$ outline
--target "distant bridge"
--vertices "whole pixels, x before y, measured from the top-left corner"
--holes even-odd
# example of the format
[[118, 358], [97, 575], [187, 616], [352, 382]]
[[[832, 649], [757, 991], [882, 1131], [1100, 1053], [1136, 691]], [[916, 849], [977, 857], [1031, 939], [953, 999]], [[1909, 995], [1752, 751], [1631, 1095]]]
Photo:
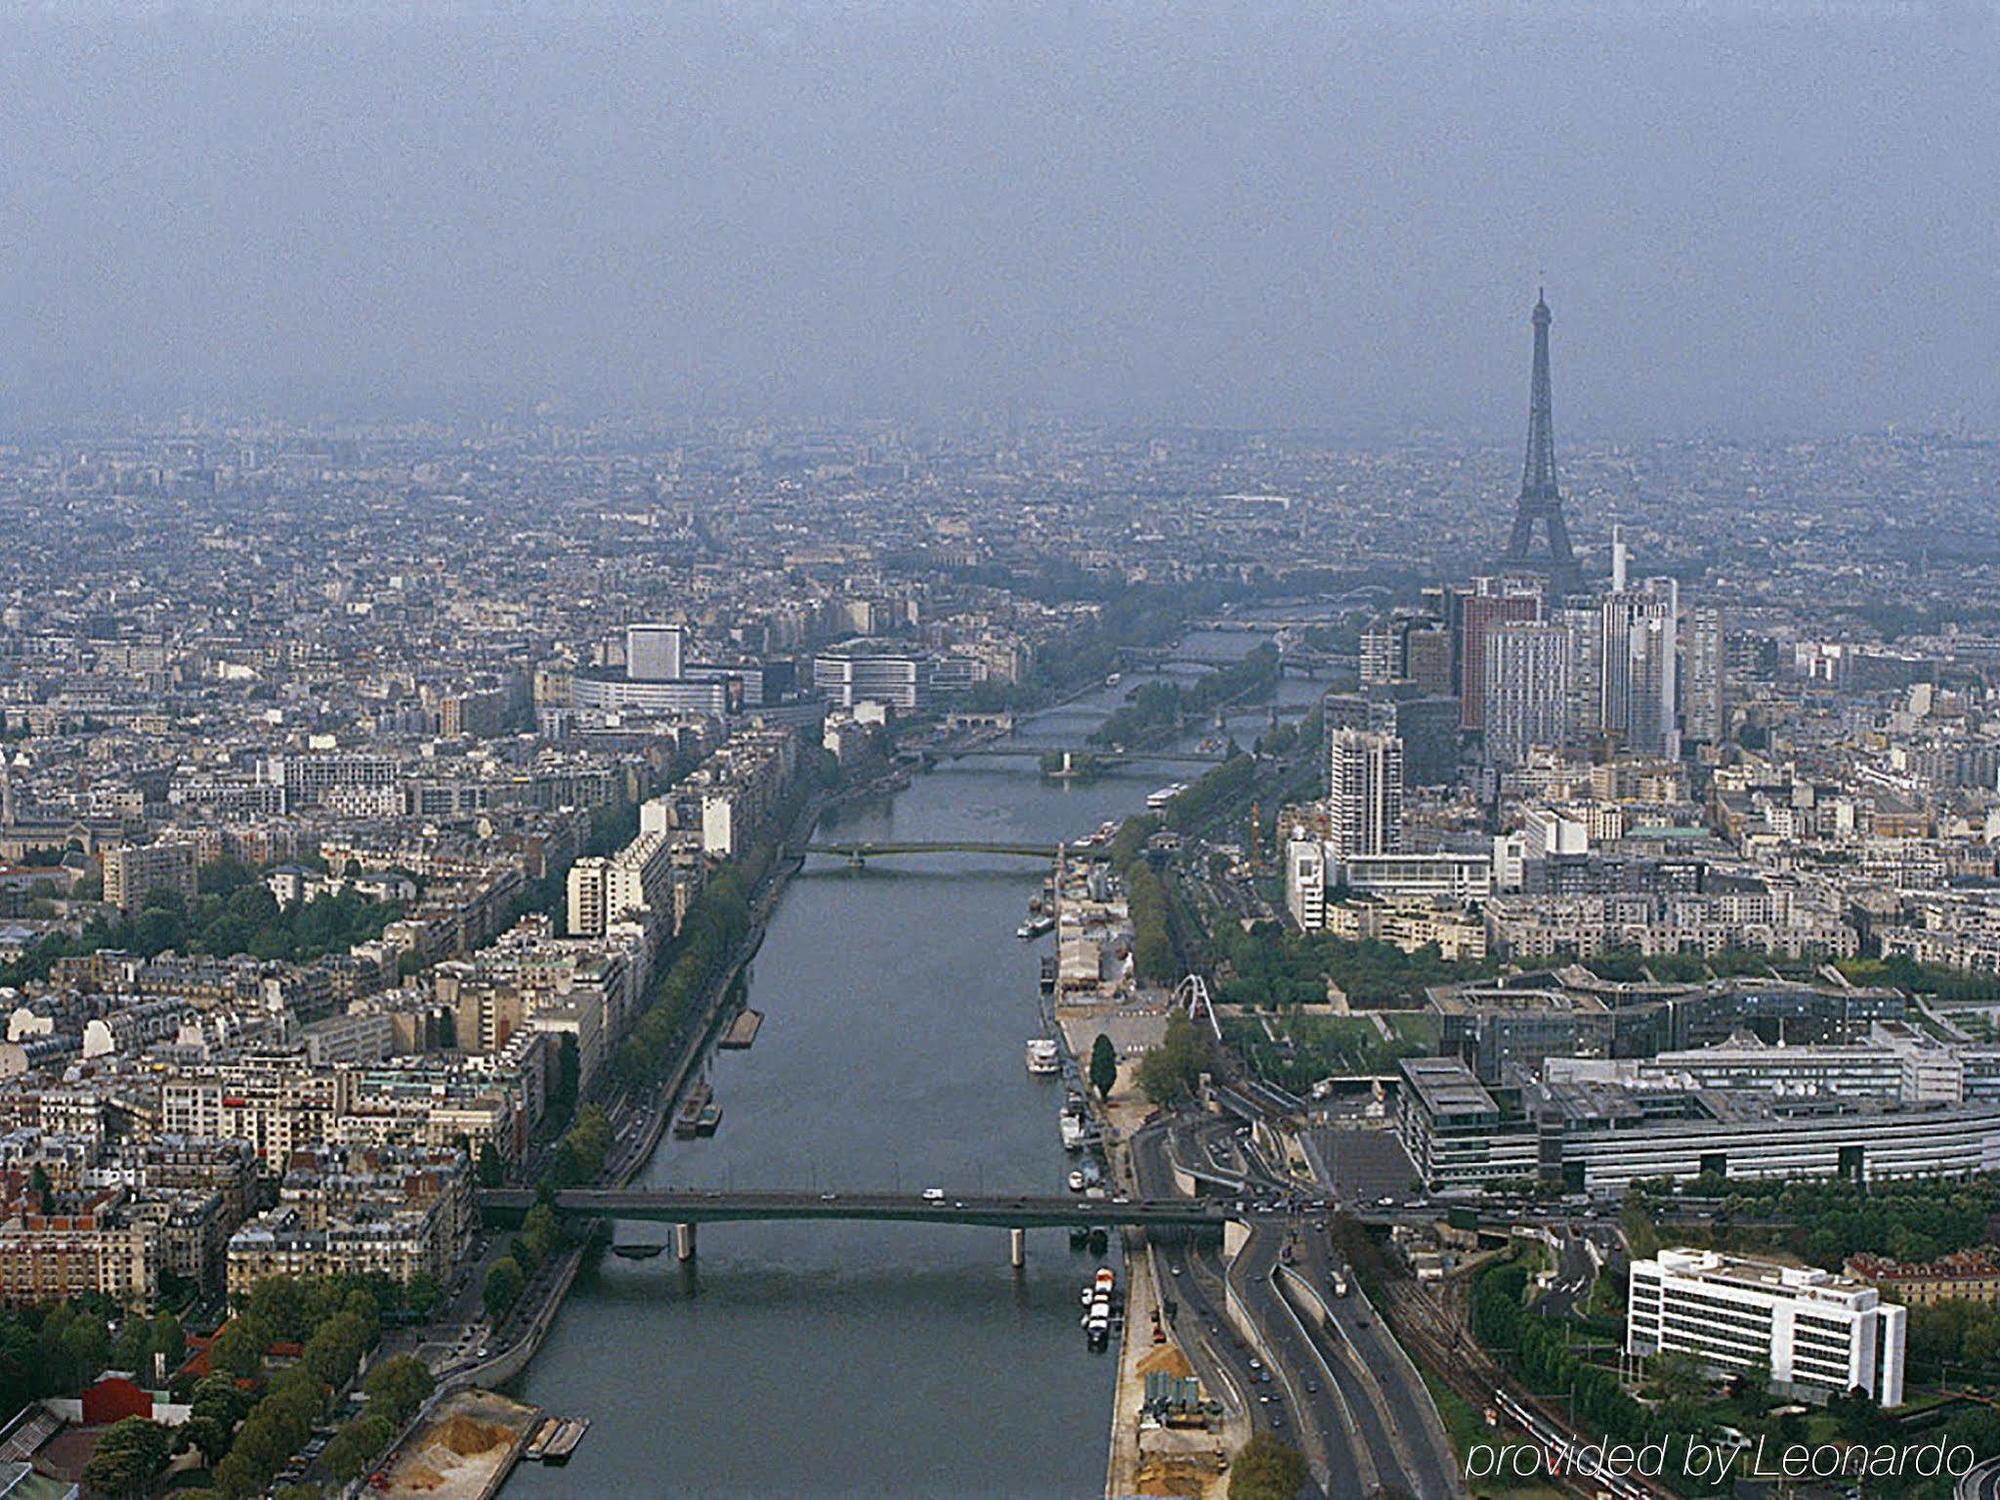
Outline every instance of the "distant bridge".
[[1123, 750], [996, 744], [989, 744], [947, 753], [954, 759], [979, 757], [994, 758], [1019, 758], [1066, 754], [1079, 759], [1086, 758], [1101, 765], [1143, 762], [1214, 765], [1225, 763], [1228, 757], [1222, 752], [1156, 750]]
[[[663, 1222], [674, 1224], [676, 1252], [681, 1261], [694, 1259], [696, 1225], [704, 1222], [839, 1221], [955, 1224], [1010, 1229], [1012, 1264], [1024, 1264], [1025, 1231], [1032, 1228], [1088, 1228], [1111, 1225], [1220, 1230], [1229, 1220], [1245, 1218], [1228, 1203], [1190, 1199], [1027, 1195], [806, 1192], [787, 1190], [719, 1190], [567, 1189], [553, 1194], [553, 1210], [559, 1217]], [[476, 1195], [483, 1221], [495, 1225], [517, 1224], [539, 1199], [531, 1189], [480, 1189]], [[1252, 1217], [1263, 1211], [1245, 1206]]]
[[1054, 844], [1036, 844], [969, 841], [903, 841], [905, 842], [808, 843], [804, 852], [838, 856], [858, 865], [877, 857], [947, 853], [989, 854], [1053, 861], [1058, 849]]

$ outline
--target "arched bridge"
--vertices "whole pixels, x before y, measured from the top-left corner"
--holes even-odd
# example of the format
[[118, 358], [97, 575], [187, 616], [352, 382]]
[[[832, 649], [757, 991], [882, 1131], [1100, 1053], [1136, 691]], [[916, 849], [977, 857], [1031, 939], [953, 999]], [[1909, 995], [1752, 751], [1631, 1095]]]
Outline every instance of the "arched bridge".
[[1052, 861], [1058, 852], [1055, 845], [967, 841], [904, 841], [896, 842], [827, 843], [813, 842], [804, 846], [806, 852], [839, 856], [854, 864], [863, 864], [869, 859], [885, 856], [948, 853], [990, 854]]

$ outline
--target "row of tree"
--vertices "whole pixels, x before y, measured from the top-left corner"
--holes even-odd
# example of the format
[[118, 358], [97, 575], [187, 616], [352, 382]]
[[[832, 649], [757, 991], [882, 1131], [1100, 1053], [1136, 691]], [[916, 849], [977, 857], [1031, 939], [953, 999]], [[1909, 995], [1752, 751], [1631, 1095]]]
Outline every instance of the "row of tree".
[[[272, 1343], [305, 1336], [298, 1361], [269, 1379], [214, 1466], [215, 1488], [228, 1500], [244, 1500], [261, 1492], [307, 1439], [328, 1408], [330, 1397], [352, 1383], [362, 1359], [380, 1336], [380, 1306], [366, 1287], [342, 1284], [342, 1279], [276, 1277], [259, 1283], [211, 1348], [211, 1362], [222, 1374], [243, 1377], [245, 1364], [254, 1360], [253, 1380], [262, 1373], [263, 1355]], [[191, 1434], [190, 1440], [200, 1444], [201, 1434]]]
[[544, 1201], [535, 1204], [524, 1217], [522, 1227], [511, 1243], [507, 1254], [497, 1259], [489, 1269], [482, 1296], [488, 1314], [496, 1320], [502, 1317], [515, 1305], [532, 1276], [562, 1248], [563, 1242], [560, 1226], [550, 1205]]
[[332, 1478], [346, 1485], [359, 1476], [377, 1456], [386, 1450], [404, 1424], [418, 1411], [433, 1389], [433, 1379], [425, 1363], [413, 1356], [403, 1355], [386, 1360], [369, 1371], [363, 1386], [368, 1401], [365, 1411], [342, 1426], [328, 1444], [321, 1458]]
[[1667, 1181], [1635, 1184], [1642, 1204], [1652, 1210], [1672, 1209], [1678, 1197], [1689, 1195], [1720, 1202], [1706, 1203], [1718, 1232], [1727, 1232], [1735, 1218], [1782, 1219], [1791, 1227], [1776, 1231], [1758, 1230], [1743, 1241], [1773, 1240], [1825, 1268], [1836, 1269], [1848, 1254], [1885, 1254], [1903, 1262], [1917, 1262], [1989, 1242], [1991, 1221], [2000, 1213], [2000, 1177], [1989, 1175], [1969, 1180], [1915, 1180], [1863, 1186], [1849, 1182], [1776, 1180], [1766, 1182], [1697, 1178], [1679, 1195]]
[[1525, 1306], [1527, 1271], [1518, 1261], [1491, 1267], [1476, 1279], [1471, 1312], [1472, 1331], [1482, 1344], [1508, 1362], [1532, 1390], [1570, 1393], [1573, 1423], [1585, 1431], [1623, 1442], [1651, 1441], [1668, 1431], [1661, 1418], [1628, 1395], [1612, 1372], [1586, 1362], [1574, 1352], [1560, 1325], [1529, 1314]]
[[1134, 962], [1139, 978], [1154, 983], [1171, 984], [1177, 976], [1178, 967], [1172, 935], [1170, 898], [1163, 882], [1150, 866], [1142, 861], [1132, 866], [1126, 877], [1126, 894], [1134, 937]]
[[769, 867], [773, 851], [762, 845], [711, 879], [687, 915], [650, 1002], [612, 1058], [613, 1077], [627, 1088], [642, 1088], [654, 1082], [669, 1063], [684, 1026], [713, 981], [748, 933], [752, 917], [749, 899]]

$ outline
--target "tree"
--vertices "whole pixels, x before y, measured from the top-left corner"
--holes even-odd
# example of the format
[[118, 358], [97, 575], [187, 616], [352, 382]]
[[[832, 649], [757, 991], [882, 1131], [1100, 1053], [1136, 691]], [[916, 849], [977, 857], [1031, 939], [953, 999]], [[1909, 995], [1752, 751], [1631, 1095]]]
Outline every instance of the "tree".
[[428, 1318], [441, 1296], [441, 1289], [435, 1277], [427, 1272], [419, 1271], [412, 1276], [403, 1291], [403, 1306], [410, 1316], [420, 1321]]
[[1107, 1098], [1116, 1084], [1119, 1068], [1116, 1050], [1108, 1035], [1099, 1032], [1093, 1044], [1089, 1065], [1089, 1080], [1101, 1099]]
[[209, 1353], [211, 1369], [242, 1379], [255, 1379], [262, 1373], [264, 1349], [268, 1342], [261, 1330], [253, 1325], [247, 1316], [239, 1316], [222, 1329], [211, 1346]]
[[498, 1187], [503, 1183], [505, 1174], [504, 1163], [491, 1140], [481, 1143], [477, 1163], [477, 1175], [480, 1186], [489, 1188]]
[[152, 1350], [164, 1356], [165, 1369], [170, 1373], [184, 1361], [186, 1348], [184, 1329], [179, 1319], [173, 1313], [162, 1313], [153, 1319], [151, 1327]]
[[1662, 1401], [1668, 1405], [1690, 1410], [1707, 1395], [1709, 1382], [1704, 1367], [1695, 1356], [1679, 1351], [1668, 1351], [1655, 1356], [1649, 1371], [1650, 1382]]
[[1307, 1477], [1307, 1467], [1301, 1453], [1268, 1433], [1258, 1433], [1248, 1440], [1234, 1457], [1228, 1491], [1229, 1500], [1295, 1500]]
[[405, 1354], [384, 1360], [370, 1371], [364, 1383], [370, 1411], [380, 1409], [390, 1422], [399, 1426], [410, 1418], [431, 1393], [434, 1383], [427, 1366], [419, 1359]]
[[213, 1415], [197, 1411], [190, 1414], [179, 1430], [180, 1439], [184, 1445], [193, 1447], [201, 1453], [203, 1462], [212, 1467], [229, 1451], [234, 1430], [234, 1423], [221, 1420]]
[[1748, 1402], [1756, 1402], [1768, 1396], [1773, 1380], [1773, 1373], [1768, 1359], [1758, 1359], [1745, 1369], [1732, 1377], [1730, 1384], [1732, 1394], [1736, 1399]]
[[1204, 1039], [1184, 1015], [1175, 1015], [1169, 1020], [1162, 1043], [1146, 1052], [1139, 1062], [1138, 1083], [1148, 1100], [1156, 1104], [1176, 1103], [1192, 1096], [1199, 1084], [1200, 1074], [1208, 1068], [1208, 1052]]
[[167, 1464], [174, 1439], [166, 1428], [145, 1418], [133, 1416], [120, 1420], [104, 1432], [81, 1477], [87, 1489], [114, 1496], [142, 1497]]
[[112, 1350], [111, 1361], [114, 1367], [132, 1372], [141, 1383], [150, 1382], [153, 1345], [151, 1325], [147, 1319], [137, 1316], [126, 1318]]
[[344, 1485], [359, 1476], [369, 1461], [386, 1449], [395, 1436], [396, 1427], [387, 1416], [370, 1411], [347, 1423], [328, 1444], [323, 1456], [329, 1472]]
[[525, 1284], [525, 1278], [519, 1265], [510, 1257], [502, 1256], [489, 1270], [483, 1291], [483, 1302], [488, 1315], [497, 1319], [510, 1309], [520, 1296]]

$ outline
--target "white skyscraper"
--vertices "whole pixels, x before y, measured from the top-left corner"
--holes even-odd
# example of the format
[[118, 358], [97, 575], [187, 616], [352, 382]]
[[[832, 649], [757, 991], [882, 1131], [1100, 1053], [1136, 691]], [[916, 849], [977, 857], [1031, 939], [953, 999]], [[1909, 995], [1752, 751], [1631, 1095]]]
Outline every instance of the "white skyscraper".
[[1562, 624], [1509, 621], [1492, 628], [1485, 642], [1483, 711], [1486, 760], [1494, 766], [1522, 766], [1533, 747], [1561, 747], [1570, 734], [1570, 685], [1573, 666], [1570, 630]]
[[1397, 674], [1396, 635], [1392, 625], [1386, 622], [1380, 622], [1363, 632], [1360, 641], [1360, 682], [1363, 687], [1385, 685], [1395, 681]]
[[629, 624], [626, 629], [626, 675], [629, 680], [643, 682], [670, 682], [682, 676], [682, 629], [674, 624]]
[[1342, 728], [1330, 736], [1329, 769], [1330, 855], [1336, 864], [1354, 857], [1394, 852], [1400, 849], [1403, 783], [1403, 742], [1394, 736]]
[[1608, 595], [1601, 606], [1602, 727], [1635, 754], [1670, 757], [1679, 756], [1677, 724], [1677, 584], [1672, 578], [1647, 578], [1637, 589]]

